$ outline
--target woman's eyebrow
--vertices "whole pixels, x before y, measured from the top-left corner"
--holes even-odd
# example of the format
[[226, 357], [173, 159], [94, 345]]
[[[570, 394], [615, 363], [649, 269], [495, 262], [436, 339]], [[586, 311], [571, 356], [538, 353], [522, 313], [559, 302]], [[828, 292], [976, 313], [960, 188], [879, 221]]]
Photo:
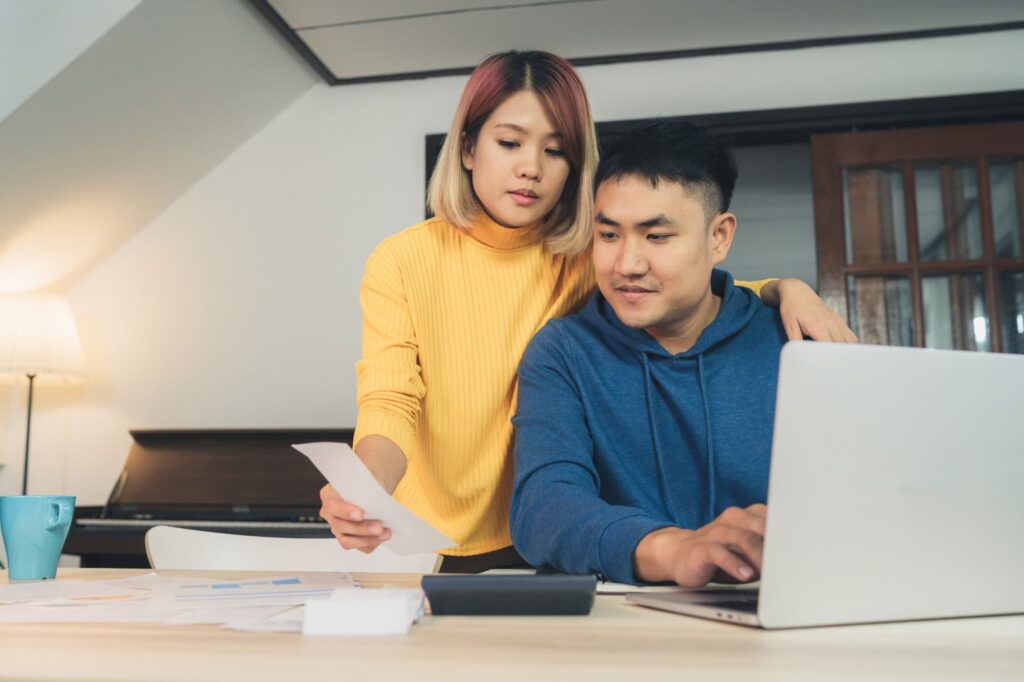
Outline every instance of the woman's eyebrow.
[[522, 133], [527, 133], [528, 131], [523, 127], [519, 125], [512, 123], [498, 123], [493, 127], [498, 128], [506, 128]]
[[[498, 123], [493, 127], [498, 128], [505, 128], [524, 134], [528, 134], [528, 130], [522, 126], [512, 123]], [[558, 131], [552, 131], [543, 136], [546, 138], [562, 139], [564, 137], [562, 133]]]

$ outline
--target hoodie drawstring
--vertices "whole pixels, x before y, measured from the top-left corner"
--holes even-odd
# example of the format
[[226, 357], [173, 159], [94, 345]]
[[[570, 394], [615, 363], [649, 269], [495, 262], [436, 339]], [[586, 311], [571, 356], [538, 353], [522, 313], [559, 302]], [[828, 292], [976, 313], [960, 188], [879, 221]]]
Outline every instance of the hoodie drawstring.
[[642, 361], [647, 414], [654, 447], [654, 456], [661, 499], [663, 505], [670, 518], [673, 516], [674, 505], [673, 505], [664, 466], [658, 435], [658, 431], [653, 408], [653, 387], [651, 381], [651, 371], [647, 354], [637, 351]]
[[698, 382], [700, 388], [702, 405], [704, 410], [707, 445], [708, 505], [708, 523], [715, 518], [716, 503], [715, 488], [715, 461], [710, 410], [707, 400], [707, 392], [704, 379], [703, 362], [703, 354], [697, 356]]

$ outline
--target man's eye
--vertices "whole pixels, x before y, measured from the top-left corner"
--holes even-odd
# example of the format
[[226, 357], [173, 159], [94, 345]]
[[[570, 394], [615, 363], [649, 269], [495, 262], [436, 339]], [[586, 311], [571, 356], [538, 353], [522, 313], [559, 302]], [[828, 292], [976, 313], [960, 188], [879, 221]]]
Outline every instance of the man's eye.
[[602, 232], [604, 231], [598, 233], [601, 239], [606, 241], [610, 241], [616, 238], [617, 234], [613, 232]]
[[649, 234], [647, 236], [648, 240], [656, 242], [664, 242], [673, 235], [670, 234]]

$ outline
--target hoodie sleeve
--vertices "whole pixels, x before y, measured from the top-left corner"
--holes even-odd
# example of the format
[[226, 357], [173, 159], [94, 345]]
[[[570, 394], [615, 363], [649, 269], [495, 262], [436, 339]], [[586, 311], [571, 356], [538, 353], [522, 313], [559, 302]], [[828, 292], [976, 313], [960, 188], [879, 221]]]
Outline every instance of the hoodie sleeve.
[[593, 446], [571, 360], [572, 339], [550, 323], [539, 332], [527, 349], [519, 369], [518, 406], [513, 422], [515, 429], [515, 472], [510, 514], [511, 533], [516, 548], [527, 561], [536, 566], [549, 566], [564, 573], [599, 573], [616, 582], [637, 583], [633, 568], [633, 555], [641, 539], [653, 531], [672, 524], [655, 518], [640, 508], [611, 505], [601, 499], [599, 475], [593, 460]]

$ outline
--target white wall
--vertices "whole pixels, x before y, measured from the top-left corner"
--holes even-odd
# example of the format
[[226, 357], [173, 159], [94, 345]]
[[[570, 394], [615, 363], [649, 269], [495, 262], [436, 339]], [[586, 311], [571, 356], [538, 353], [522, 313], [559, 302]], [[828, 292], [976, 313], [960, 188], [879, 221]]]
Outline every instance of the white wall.
[[[445, 130], [465, 78], [447, 78], [333, 88], [318, 85], [244, 144], [71, 291], [92, 381], [83, 388], [38, 392], [33, 475], [35, 490], [78, 494], [81, 503], [102, 503], [128, 450], [128, 428], [179, 427], [351, 426], [355, 418], [353, 365], [359, 349], [358, 285], [364, 260], [376, 241], [422, 218], [424, 135]], [[597, 119], [611, 120], [1018, 89], [1024, 86], [1024, 32], [862, 46], [582, 68]], [[20, 409], [8, 409], [7, 462], [0, 476], [0, 491], [15, 491], [20, 480]], [[761, 258], [767, 273], [784, 274], [789, 250], [781, 241], [775, 251], [766, 246]]]
[[730, 209], [737, 215], [738, 229], [731, 251], [723, 267], [744, 279], [761, 279], [776, 276], [797, 277], [817, 287], [817, 270], [810, 154], [810, 144], [800, 144], [757, 146], [735, 150], [739, 175]]

